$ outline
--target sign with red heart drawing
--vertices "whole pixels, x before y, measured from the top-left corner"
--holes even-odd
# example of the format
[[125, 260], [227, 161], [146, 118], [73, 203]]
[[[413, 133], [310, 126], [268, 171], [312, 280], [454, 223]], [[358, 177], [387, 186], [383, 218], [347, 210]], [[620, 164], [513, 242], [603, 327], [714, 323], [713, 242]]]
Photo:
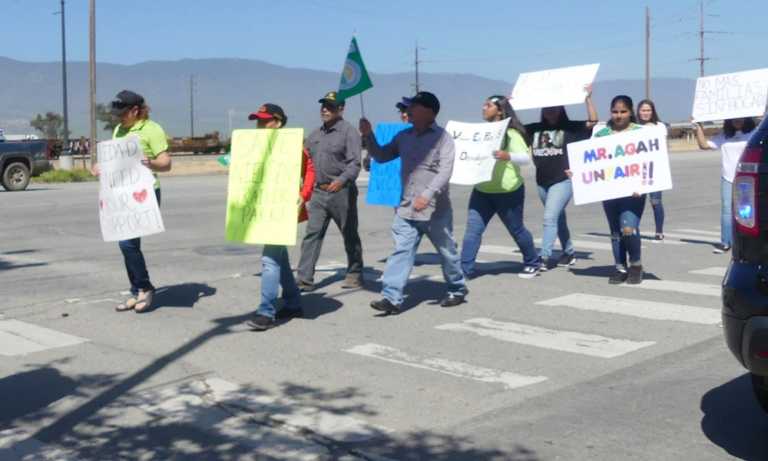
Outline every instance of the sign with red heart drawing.
[[127, 240], [163, 232], [164, 226], [154, 188], [155, 179], [149, 169], [140, 162], [144, 157], [138, 137], [131, 136], [123, 138], [101, 142], [97, 146], [98, 163], [100, 171], [99, 213], [103, 241], [112, 241]]

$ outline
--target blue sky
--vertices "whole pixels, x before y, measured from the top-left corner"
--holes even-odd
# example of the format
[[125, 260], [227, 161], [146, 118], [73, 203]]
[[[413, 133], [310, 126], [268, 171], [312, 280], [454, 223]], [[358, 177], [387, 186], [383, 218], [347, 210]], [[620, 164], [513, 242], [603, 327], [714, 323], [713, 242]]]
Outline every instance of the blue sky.
[[[644, 7], [650, 6], [652, 17], [652, 75], [659, 77], [697, 77], [699, 64], [689, 60], [698, 56], [698, 0], [650, 0], [646, 3], [625, 1], [515, 0], [454, 1], [416, 0], [363, 1], [359, 0], [182, 0], [97, 0], [97, 60], [106, 62], [128, 64], [151, 60], [224, 57], [258, 59], [285, 66], [340, 71], [351, 34], [355, 31], [367, 66], [371, 72], [413, 72], [413, 50], [416, 40], [422, 48], [423, 71], [470, 73], [514, 82], [519, 72], [595, 62], [602, 63], [598, 79], [644, 78]], [[766, 19], [768, 15], [768, 0], [705, 0], [705, 29], [726, 32], [707, 36], [706, 54], [714, 59], [705, 65], [708, 75], [768, 66]], [[58, 0], [1, 0], [0, 13], [4, 20], [0, 33], [0, 55], [24, 61], [55, 61], [60, 59]], [[88, 55], [88, 0], [67, 0], [68, 59], [85, 61]]]

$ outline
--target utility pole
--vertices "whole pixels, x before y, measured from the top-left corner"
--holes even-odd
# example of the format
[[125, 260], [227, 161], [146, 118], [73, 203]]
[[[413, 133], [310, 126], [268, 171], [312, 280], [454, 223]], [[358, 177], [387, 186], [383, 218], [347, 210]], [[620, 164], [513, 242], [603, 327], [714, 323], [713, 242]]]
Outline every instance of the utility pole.
[[700, 54], [698, 59], [700, 66], [700, 77], [703, 77], [705, 73], [704, 68], [704, 62], [710, 58], [705, 58], [704, 49], [704, 39], [705, 35], [704, 24], [704, 7], [703, 0], [700, 0], [700, 28], [699, 32], [700, 44]]
[[190, 137], [194, 137], [194, 75], [190, 75]]
[[61, 31], [62, 75], [62, 92], [63, 104], [62, 108], [63, 124], [62, 155], [60, 159], [60, 167], [65, 170], [72, 170], [72, 154], [69, 148], [69, 132], [67, 82], [66, 57], [66, 40], [65, 17], [65, 0], [60, 0], [61, 9], [59, 13], [61, 17]]
[[648, 6], [646, 6], [645, 25], [645, 98], [649, 100], [651, 96], [650, 65], [650, 10]]
[[419, 55], [418, 57], [419, 51], [418, 42], [416, 42], [415, 49], [415, 57], [414, 61], [415, 71], [415, 91], [417, 94], [420, 90], [419, 83]]
[[89, 151], [92, 167], [97, 161], [97, 145], [96, 102], [96, 57], [95, 48], [96, 44], [95, 33], [95, 0], [89, 0], [89, 72], [90, 94], [90, 136]]

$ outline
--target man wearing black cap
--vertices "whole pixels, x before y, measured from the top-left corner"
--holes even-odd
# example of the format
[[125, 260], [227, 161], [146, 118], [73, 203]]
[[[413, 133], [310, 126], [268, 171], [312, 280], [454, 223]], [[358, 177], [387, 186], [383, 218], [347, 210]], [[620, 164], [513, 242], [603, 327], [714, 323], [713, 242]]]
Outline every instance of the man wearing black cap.
[[342, 233], [348, 262], [346, 277], [341, 288], [358, 288], [362, 286], [363, 278], [362, 274], [363, 266], [361, 241], [358, 233], [357, 190], [355, 183], [361, 167], [361, 144], [360, 135], [354, 127], [343, 119], [344, 101], [338, 99], [336, 92], [329, 92], [319, 100], [321, 107], [320, 113], [323, 125], [311, 133], [305, 141], [305, 146], [309, 151], [316, 170], [316, 184], [312, 199], [309, 205], [309, 218], [304, 239], [302, 243], [301, 256], [297, 272], [299, 289], [310, 292], [313, 288], [315, 267], [319, 258], [323, 242], [330, 220], [334, 221]]
[[453, 168], [455, 148], [452, 137], [434, 121], [441, 106], [436, 96], [428, 92], [418, 92], [410, 101], [408, 110], [413, 127], [398, 133], [388, 145], [380, 146], [373, 135], [370, 121], [361, 119], [359, 128], [374, 159], [380, 162], [390, 161], [399, 156], [402, 162], [401, 177], [403, 186], [401, 200], [396, 212], [391, 229], [396, 249], [388, 259], [382, 279], [382, 299], [371, 303], [373, 309], [392, 314], [399, 313], [403, 300], [403, 291], [410, 275], [421, 238], [426, 234], [440, 254], [443, 273], [449, 291], [441, 303], [442, 307], [451, 307], [462, 303], [467, 293], [466, 283], [460, 265], [460, 260], [452, 233], [452, 212], [448, 184]]

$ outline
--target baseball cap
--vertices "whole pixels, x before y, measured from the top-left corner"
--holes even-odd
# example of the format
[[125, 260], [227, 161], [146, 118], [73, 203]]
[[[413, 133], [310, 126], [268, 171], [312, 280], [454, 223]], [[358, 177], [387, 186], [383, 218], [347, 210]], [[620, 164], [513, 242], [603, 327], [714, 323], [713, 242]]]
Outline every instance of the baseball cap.
[[440, 104], [438, 98], [433, 94], [429, 92], [423, 91], [419, 91], [414, 97], [410, 98], [410, 105], [415, 105], [417, 104], [430, 109], [436, 114], [439, 113], [440, 108]]
[[406, 97], [402, 97], [402, 98], [401, 102], [396, 103], [396, 107], [399, 111], [403, 112], [407, 110], [411, 103], [411, 98]]
[[255, 112], [251, 113], [248, 118], [250, 120], [262, 119], [263, 120], [276, 119], [282, 122], [282, 125], [285, 125], [287, 121], [287, 118], [282, 108], [275, 104], [269, 103], [265, 103]]
[[130, 90], [123, 90], [117, 94], [114, 100], [110, 104], [110, 110], [113, 115], [120, 116], [127, 110], [135, 106], [143, 106], [145, 102], [144, 98], [140, 95]]
[[343, 107], [345, 104], [344, 100], [338, 98], [337, 92], [333, 91], [329, 91], [331, 92], [326, 93], [323, 98], [319, 99], [318, 102], [322, 104], [328, 104], [337, 107]]

